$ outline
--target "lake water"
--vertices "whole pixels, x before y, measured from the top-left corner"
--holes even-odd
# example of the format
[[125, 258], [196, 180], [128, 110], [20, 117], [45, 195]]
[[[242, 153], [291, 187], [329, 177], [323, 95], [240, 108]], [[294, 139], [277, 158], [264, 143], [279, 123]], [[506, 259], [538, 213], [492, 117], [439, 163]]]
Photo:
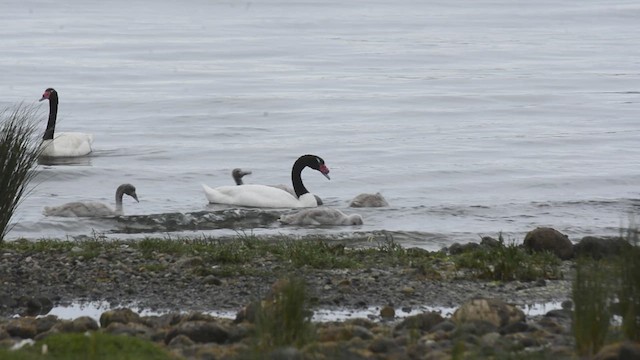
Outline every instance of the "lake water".
[[[618, 235], [640, 209], [640, 5], [636, 0], [511, 1], [354, 0], [342, 1], [283, 0], [235, 1], [191, 0], [176, 2], [5, 0], [0, 7], [0, 107], [23, 102], [42, 108], [44, 132], [48, 105], [37, 101], [46, 87], [55, 87], [61, 97], [57, 130], [94, 133], [94, 154], [77, 164], [39, 165], [35, 188], [19, 209], [8, 237], [59, 238], [99, 234], [119, 238], [134, 236], [114, 230], [112, 220], [44, 218], [41, 208], [77, 200], [100, 200], [112, 204], [116, 186], [127, 181], [135, 185], [141, 202], [125, 198], [125, 214], [162, 218], [161, 214], [215, 211], [221, 207], [208, 205], [200, 185], [232, 185], [231, 170], [237, 166], [253, 170], [246, 182], [270, 184], [290, 183], [290, 167], [297, 157], [308, 152], [323, 157], [331, 171], [331, 181], [309, 169], [302, 173], [306, 186], [329, 206], [362, 215], [366, 224], [359, 227], [302, 228], [273, 225], [240, 229], [200, 230], [181, 229], [175, 235], [221, 235], [248, 232], [259, 234], [327, 234], [384, 230], [406, 245], [435, 248], [499, 233], [520, 242], [526, 232], [538, 226], [551, 226], [578, 240], [585, 235]], [[347, 202], [361, 192], [379, 192], [389, 200], [390, 208], [350, 209]]]

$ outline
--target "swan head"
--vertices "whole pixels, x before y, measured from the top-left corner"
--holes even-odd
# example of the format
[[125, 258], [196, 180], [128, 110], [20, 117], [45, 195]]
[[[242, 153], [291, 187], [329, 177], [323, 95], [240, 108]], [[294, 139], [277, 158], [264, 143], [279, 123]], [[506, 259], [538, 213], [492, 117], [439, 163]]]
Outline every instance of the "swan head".
[[139, 202], [136, 192], [136, 188], [131, 184], [123, 184], [118, 187], [117, 192], [120, 192], [124, 194], [128, 195], [134, 199], [138, 202]]
[[330, 180], [329, 172], [329, 168], [325, 165], [325, 161], [321, 157], [314, 155], [304, 155], [299, 159], [304, 161], [305, 165], [309, 167], [322, 173], [326, 178]]
[[242, 183], [242, 179], [245, 175], [249, 175], [253, 173], [250, 171], [246, 171], [240, 168], [236, 168], [232, 170], [232, 176], [237, 185], [241, 185], [243, 182]]
[[55, 89], [51, 88], [47, 88], [44, 92], [40, 100], [38, 101], [48, 100], [52, 98], [57, 98], [57, 93]]
[[348, 224], [351, 225], [363, 225], [363, 218], [358, 214], [353, 214], [348, 216]]

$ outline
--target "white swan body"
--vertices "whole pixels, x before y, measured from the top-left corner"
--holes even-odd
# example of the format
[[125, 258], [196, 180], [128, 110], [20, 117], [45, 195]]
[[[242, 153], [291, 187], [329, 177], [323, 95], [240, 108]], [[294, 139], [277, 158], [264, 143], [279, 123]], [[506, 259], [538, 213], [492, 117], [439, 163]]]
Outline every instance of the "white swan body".
[[389, 205], [385, 198], [379, 192], [375, 194], [361, 193], [353, 199], [349, 205], [351, 207], [385, 207]]
[[223, 186], [215, 188], [211, 188], [206, 185], [202, 185], [207, 199], [210, 203], [243, 206], [250, 207], [273, 208], [291, 208], [314, 207], [319, 205], [314, 195], [305, 188], [301, 178], [301, 172], [305, 167], [309, 167], [320, 172], [329, 179], [329, 169], [325, 164], [323, 159], [315, 155], [303, 155], [296, 160], [293, 165], [291, 175], [293, 187], [296, 195], [292, 195], [286, 191], [272, 186], [251, 184], [234, 186]]
[[52, 88], [47, 88], [39, 101], [48, 100], [50, 106], [48, 122], [40, 149], [42, 157], [78, 157], [90, 154], [92, 150], [93, 135], [84, 133], [74, 132], [59, 133], [55, 135], [55, 130], [59, 101], [57, 92]]
[[210, 203], [233, 205], [249, 207], [272, 208], [290, 208], [313, 207], [317, 206], [317, 202], [313, 194], [307, 193], [298, 198], [284, 190], [272, 186], [255, 184], [246, 184], [234, 186], [222, 186], [215, 189], [203, 184], [204, 193]]
[[93, 140], [93, 135], [84, 133], [74, 132], [60, 132], [55, 135], [54, 139], [47, 140], [43, 140], [40, 149], [40, 155], [46, 157], [76, 157], [88, 155], [93, 151], [91, 147]]
[[102, 203], [93, 201], [85, 202], [72, 202], [53, 207], [45, 207], [43, 213], [46, 216], [71, 217], [99, 217], [118, 216], [123, 215], [123, 210], [122, 199], [124, 194], [126, 194], [138, 201], [135, 187], [130, 184], [121, 184], [116, 191], [116, 208], [114, 209], [107, 205]]
[[[240, 168], [234, 168], [232, 171], [232, 176], [237, 186], [238, 185], [243, 185], [243, 176], [252, 174], [252, 171], [248, 170], [244, 170]], [[282, 184], [278, 184], [276, 185], [266, 185], [273, 187], [278, 188], [285, 191], [289, 193], [293, 196], [296, 196], [294, 189], [289, 186]], [[317, 202], [317, 206], [323, 205], [323, 201], [319, 196], [314, 194]]]
[[295, 225], [313, 225], [317, 226], [324, 225], [363, 225], [363, 220], [360, 214], [355, 214], [348, 215], [339, 210], [326, 207], [316, 207], [318, 208], [306, 209], [292, 214], [282, 215], [279, 220], [282, 224]]

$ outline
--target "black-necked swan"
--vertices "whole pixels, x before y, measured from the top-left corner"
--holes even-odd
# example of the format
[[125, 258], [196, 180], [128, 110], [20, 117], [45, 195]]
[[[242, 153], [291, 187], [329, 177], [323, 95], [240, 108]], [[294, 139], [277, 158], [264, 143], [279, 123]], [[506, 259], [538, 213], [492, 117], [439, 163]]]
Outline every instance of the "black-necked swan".
[[91, 145], [93, 141], [93, 135], [91, 134], [76, 132], [61, 132], [54, 135], [57, 117], [59, 99], [58, 94], [53, 88], [47, 88], [39, 101], [48, 100], [50, 108], [47, 126], [43, 137], [43, 141], [40, 149], [42, 157], [75, 157], [88, 155], [92, 150]]
[[363, 193], [358, 195], [350, 202], [349, 207], [385, 207], [389, 205], [385, 198], [379, 192], [375, 194]]
[[320, 172], [329, 179], [329, 170], [323, 159], [315, 155], [303, 155], [294, 162], [291, 173], [293, 187], [296, 195], [293, 195], [284, 190], [270, 186], [254, 184], [246, 184], [235, 186], [223, 186], [215, 188], [211, 188], [206, 185], [202, 185], [206, 196], [210, 203], [243, 206], [250, 207], [273, 208], [291, 208], [314, 207], [318, 206], [317, 200], [305, 187], [301, 178], [301, 172], [305, 167], [309, 167]]
[[45, 207], [43, 213], [47, 216], [72, 217], [102, 217], [123, 215], [123, 207], [122, 203], [123, 195], [125, 194], [130, 196], [138, 202], [139, 202], [135, 187], [130, 184], [122, 184], [117, 189], [115, 194], [116, 208], [114, 209], [107, 205], [100, 202], [96, 202], [92, 201], [88, 202], [73, 202], [53, 207]]
[[360, 214], [355, 214], [348, 215], [339, 210], [326, 207], [316, 207], [318, 208], [304, 209], [292, 214], [286, 214], [281, 216], [279, 220], [282, 224], [295, 225], [313, 225], [317, 226], [322, 225], [363, 225], [363, 220]]
[[[243, 176], [252, 174], [252, 171], [248, 170], [244, 170], [240, 168], [236, 168], [232, 170], [232, 176], [237, 186], [238, 185], [243, 185]], [[274, 187], [279, 188], [286, 191], [295, 196], [294, 189], [289, 186], [282, 184], [276, 185], [267, 185]], [[317, 202], [318, 206], [323, 205], [323, 201], [319, 196], [314, 194]]]

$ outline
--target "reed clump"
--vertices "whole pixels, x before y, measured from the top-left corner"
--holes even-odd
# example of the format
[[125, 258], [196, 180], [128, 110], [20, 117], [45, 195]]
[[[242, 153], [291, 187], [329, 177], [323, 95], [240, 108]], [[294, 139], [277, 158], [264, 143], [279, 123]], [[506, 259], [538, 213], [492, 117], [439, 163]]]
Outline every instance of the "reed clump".
[[312, 312], [310, 310], [309, 298], [307, 294], [306, 285], [303, 279], [292, 275], [284, 278], [275, 283], [269, 296], [257, 305], [255, 320], [255, 349], [260, 353], [281, 347], [290, 346], [300, 348], [314, 340], [315, 336], [315, 329], [311, 321]]
[[35, 107], [20, 104], [12, 108], [8, 108], [0, 111], [0, 234], [1, 243], [11, 227], [9, 223], [20, 203], [28, 193], [28, 186], [31, 180], [35, 177], [35, 173], [32, 169], [36, 163], [39, 155], [40, 140], [35, 136], [37, 112]]
[[627, 235], [627, 239], [633, 246], [622, 254], [602, 259], [595, 259], [584, 257], [576, 260], [576, 275], [574, 279], [572, 290], [572, 298], [575, 308], [573, 316], [573, 330], [578, 354], [582, 356], [589, 356], [597, 353], [605, 344], [609, 340], [623, 340], [640, 341], [640, 249], [637, 230], [630, 230]]

